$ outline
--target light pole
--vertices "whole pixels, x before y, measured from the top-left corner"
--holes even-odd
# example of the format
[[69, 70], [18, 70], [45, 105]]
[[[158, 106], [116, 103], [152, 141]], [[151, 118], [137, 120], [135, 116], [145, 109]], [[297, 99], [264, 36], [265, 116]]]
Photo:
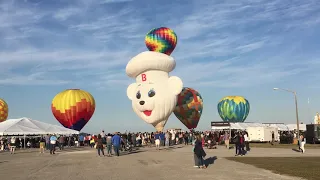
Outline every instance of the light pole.
[[273, 90], [281, 90], [289, 92], [294, 94], [295, 103], [296, 111], [296, 117], [297, 131], [297, 137], [299, 140], [299, 133], [300, 135], [299, 128], [299, 122], [298, 111], [297, 96], [296, 92], [291, 90], [279, 88], [273, 88]]

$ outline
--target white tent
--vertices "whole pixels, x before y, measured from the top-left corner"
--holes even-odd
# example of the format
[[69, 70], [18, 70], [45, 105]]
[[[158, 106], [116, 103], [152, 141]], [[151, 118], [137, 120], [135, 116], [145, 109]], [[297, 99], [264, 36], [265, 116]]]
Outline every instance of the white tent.
[[287, 125], [283, 124], [265, 124], [266, 126], [271, 127], [278, 128], [279, 131], [289, 131], [289, 129]]
[[79, 131], [73, 130], [59, 126], [46, 123], [34, 120], [27, 118], [22, 118], [18, 119], [10, 119], [0, 123], [0, 135], [33, 135], [54, 134], [59, 134], [64, 135], [75, 134], [79, 134]]
[[[298, 129], [297, 128], [297, 124], [287, 124], [288, 129], [291, 131]], [[299, 130], [302, 131], [306, 131], [306, 124], [299, 124]]]

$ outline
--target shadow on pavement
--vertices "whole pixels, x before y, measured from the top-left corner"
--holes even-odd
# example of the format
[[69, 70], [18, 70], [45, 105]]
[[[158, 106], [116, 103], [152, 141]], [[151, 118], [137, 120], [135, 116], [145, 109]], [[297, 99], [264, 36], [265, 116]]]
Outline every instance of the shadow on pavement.
[[179, 149], [184, 147], [182, 146], [171, 146], [167, 147], [162, 147], [162, 149], [168, 150], [175, 149]]
[[121, 152], [120, 155], [121, 156], [129, 155], [134, 154], [145, 152], [146, 151], [138, 150], [134, 150], [130, 152], [126, 151]]
[[214, 163], [217, 159], [217, 157], [215, 156], [211, 157], [210, 157], [204, 160], [205, 166], [207, 167], [212, 164], [214, 164]]
[[300, 150], [293, 148], [292, 147], [292, 151], [298, 152], [302, 152]]

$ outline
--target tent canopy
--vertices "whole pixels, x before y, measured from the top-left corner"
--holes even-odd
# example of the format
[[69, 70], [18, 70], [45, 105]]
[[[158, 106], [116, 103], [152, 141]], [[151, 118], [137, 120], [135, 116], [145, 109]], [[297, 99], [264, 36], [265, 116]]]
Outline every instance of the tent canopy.
[[0, 135], [34, 135], [55, 134], [68, 135], [73, 134], [79, 134], [79, 131], [73, 130], [59, 126], [46, 123], [34, 120], [27, 118], [21, 118], [19, 119], [10, 119], [0, 123]]

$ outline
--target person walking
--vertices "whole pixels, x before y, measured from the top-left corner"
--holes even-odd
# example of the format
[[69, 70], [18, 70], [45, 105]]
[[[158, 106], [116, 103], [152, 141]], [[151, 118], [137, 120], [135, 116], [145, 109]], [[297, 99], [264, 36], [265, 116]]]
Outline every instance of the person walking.
[[61, 135], [58, 140], [59, 142], [59, 149], [62, 150], [64, 149], [65, 137]]
[[106, 138], [106, 142], [107, 152], [107, 156], [110, 156], [108, 157], [112, 156], [112, 149], [111, 151], [112, 147], [112, 137], [110, 133], [109, 133]]
[[305, 153], [305, 146], [306, 140], [303, 135], [300, 135], [300, 149], [302, 153]]
[[50, 136], [50, 154], [55, 154], [55, 149], [57, 138], [55, 135], [51, 135], [53, 136]]
[[245, 155], [244, 146], [245, 148], [245, 143], [243, 133], [240, 133], [239, 136], [239, 148], [238, 155], [242, 156]]
[[207, 156], [206, 155], [206, 154], [203, 148], [202, 143], [202, 139], [200, 135], [197, 135], [196, 138], [194, 150], [194, 154], [197, 156], [198, 164], [197, 164], [199, 168], [205, 169], [206, 167], [204, 163], [204, 161], [203, 157]]
[[114, 152], [116, 156], [120, 156], [120, 152], [119, 152], [121, 144], [121, 138], [118, 134], [117, 131], [112, 138], [112, 142], [114, 150]]
[[95, 142], [97, 151], [98, 152], [98, 156], [100, 156], [100, 151], [104, 157], [105, 156], [104, 152], [103, 141], [101, 134], [98, 134], [98, 136]]

